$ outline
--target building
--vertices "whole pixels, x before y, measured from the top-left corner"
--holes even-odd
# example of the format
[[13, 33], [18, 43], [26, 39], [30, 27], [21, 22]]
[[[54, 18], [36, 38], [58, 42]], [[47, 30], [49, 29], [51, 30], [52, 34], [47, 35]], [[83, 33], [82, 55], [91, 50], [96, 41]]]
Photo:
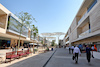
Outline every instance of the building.
[[63, 46], [63, 40], [59, 40], [59, 45]]
[[[11, 46], [14, 46], [16, 42], [17, 45], [18, 43], [18, 42], [20, 34], [20, 28], [21, 30], [20, 26], [22, 23], [22, 21], [8, 10], [2, 5], [0, 3], [0, 48], [4, 48], [2, 47], [5, 46], [7, 48]], [[23, 31], [22, 32], [20, 39], [20, 46], [23, 46], [24, 43], [29, 43], [34, 42], [34, 41], [33, 37], [34, 39], [33, 32], [31, 29], [24, 25], [22, 28]]]
[[79, 44], [86, 44], [84, 45], [96, 44], [98, 49], [100, 49], [100, 0], [84, 0], [81, 6], [74, 19], [72, 22], [72, 23], [69, 28], [63, 40], [63, 43], [66, 45], [70, 45], [68, 46]]

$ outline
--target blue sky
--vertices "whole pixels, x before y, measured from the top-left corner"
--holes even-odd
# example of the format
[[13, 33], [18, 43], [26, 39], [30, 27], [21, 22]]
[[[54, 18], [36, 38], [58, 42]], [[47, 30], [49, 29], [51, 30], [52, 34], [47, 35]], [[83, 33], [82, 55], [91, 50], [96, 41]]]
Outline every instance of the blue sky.
[[[4, 6], [10, 11], [14, 14], [17, 12], [18, 13], [22, 11], [27, 12], [30, 14], [34, 15], [33, 16], [37, 21], [37, 23], [33, 22], [38, 28], [39, 30], [39, 34], [48, 32], [52, 33], [53, 32], [62, 32], [66, 33], [74, 18], [81, 5], [83, 1], [84, 0], [0, 0], [0, 3]], [[61, 38], [61, 39], [65, 36], [63, 36], [59, 38]]]

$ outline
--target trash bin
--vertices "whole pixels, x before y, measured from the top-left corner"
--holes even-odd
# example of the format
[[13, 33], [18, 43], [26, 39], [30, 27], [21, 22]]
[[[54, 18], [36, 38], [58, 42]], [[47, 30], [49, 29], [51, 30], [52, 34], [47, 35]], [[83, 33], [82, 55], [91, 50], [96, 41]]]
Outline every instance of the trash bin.
[[53, 51], [53, 48], [50, 50]]

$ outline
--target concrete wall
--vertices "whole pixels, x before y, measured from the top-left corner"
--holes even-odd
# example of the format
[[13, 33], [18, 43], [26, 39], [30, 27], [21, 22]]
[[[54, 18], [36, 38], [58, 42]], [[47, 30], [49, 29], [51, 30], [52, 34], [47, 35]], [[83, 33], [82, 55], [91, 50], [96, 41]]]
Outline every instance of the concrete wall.
[[77, 25], [76, 19], [75, 17], [71, 25], [71, 32], [74, 30]]
[[88, 30], [89, 30], [89, 23], [85, 24], [82, 28], [82, 32], [84, 32]]
[[91, 31], [94, 32], [98, 30], [100, 30], [100, 2], [93, 10], [90, 15], [90, 19]]

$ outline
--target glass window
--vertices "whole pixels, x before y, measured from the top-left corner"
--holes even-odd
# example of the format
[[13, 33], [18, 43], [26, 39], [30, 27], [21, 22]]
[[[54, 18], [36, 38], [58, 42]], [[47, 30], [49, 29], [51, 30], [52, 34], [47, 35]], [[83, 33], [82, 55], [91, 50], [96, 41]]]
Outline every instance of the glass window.
[[88, 13], [90, 11], [97, 2], [97, 0], [94, 0], [92, 4], [91, 2], [91, 4], [88, 8]]
[[[14, 32], [20, 33], [21, 27], [22, 24], [16, 20], [16, 19], [11, 16], [9, 16], [8, 20], [8, 24], [7, 29], [10, 30], [14, 31]], [[28, 37], [28, 28], [24, 26], [22, 28], [22, 33], [21, 31], [22, 35], [23, 35], [27, 37]], [[16, 34], [17, 33], [15, 33], [15, 34]]]

